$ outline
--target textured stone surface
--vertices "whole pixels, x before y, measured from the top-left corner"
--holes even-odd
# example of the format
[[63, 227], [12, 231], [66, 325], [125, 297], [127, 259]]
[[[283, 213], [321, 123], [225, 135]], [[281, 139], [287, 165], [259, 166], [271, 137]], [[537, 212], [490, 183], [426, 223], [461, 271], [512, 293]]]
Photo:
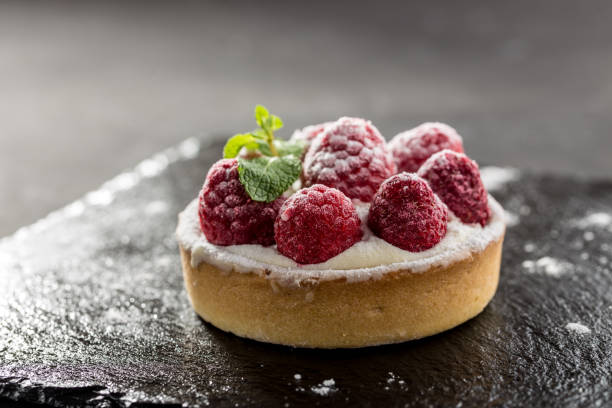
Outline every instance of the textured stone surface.
[[0, 403], [11, 401], [80, 406], [117, 407], [149, 403], [197, 406], [307, 406], [318, 405], [412, 406], [491, 405], [520, 406], [598, 406], [612, 404], [612, 271], [612, 183], [525, 174], [491, 191], [509, 211], [513, 226], [507, 231], [499, 293], [480, 316], [449, 332], [423, 340], [388, 347], [332, 351], [300, 350], [248, 341], [220, 331], [200, 320], [192, 311], [183, 288], [177, 246], [173, 235], [177, 213], [196, 195], [208, 168], [220, 151], [220, 144], [199, 148], [193, 140], [146, 161], [89, 196], [0, 242], [0, 399]]

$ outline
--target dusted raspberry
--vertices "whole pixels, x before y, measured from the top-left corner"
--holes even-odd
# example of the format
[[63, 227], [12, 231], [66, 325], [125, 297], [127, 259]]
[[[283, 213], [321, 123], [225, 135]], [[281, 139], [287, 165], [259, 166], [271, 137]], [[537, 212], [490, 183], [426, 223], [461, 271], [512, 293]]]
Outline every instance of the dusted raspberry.
[[326, 127], [314, 140], [304, 159], [303, 176], [305, 185], [322, 184], [336, 188], [341, 191], [350, 198], [358, 199], [364, 202], [369, 202], [381, 183], [395, 172], [395, 165], [383, 138], [376, 128], [368, 121], [362, 119], [345, 117]]
[[463, 154], [445, 150], [431, 156], [418, 171], [419, 176], [427, 180], [433, 191], [437, 194], [453, 213], [465, 223], [479, 223], [483, 226], [487, 223], [491, 215], [491, 211], [488, 205], [488, 196], [480, 175], [478, 165]]
[[326, 122], [324, 123], [307, 126], [299, 130], [295, 130], [290, 139], [292, 141], [303, 141], [307, 143], [307, 147], [311, 144], [315, 137], [322, 133], [326, 126], [328, 126], [334, 122]]
[[464, 152], [461, 138], [454, 128], [442, 123], [423, 123], [415, 128], [401, 133], [395, 136], [389, 143], [389, 147], [397, 167], [397, 171], [416, 172], [419, 168], [432, 154], [445, 149], [449, 149], [460, 153]]
[[222, 159], [215, 163], [210, 169], [199, 197], [199, 215], [201, 228], [209, 242], [219, 245], [256, 244], [267, 246], [274, 244], [274, 221], [284, 198], [280, 197], [271, 203], [257, 202], [252, 200], [247, 194], [238, 177], [238, 161], [234, 159]]
[[275, 236], [279, 252], [301, 264], [311, 264], [323, 262], [337, 255], [347, 249], [360, 240], [362, 236], [361, 223], [355, 208], [351, 200], [338, 190], [321, 185], [314, 185], [308, 188], [301, 189], [285, 201], [280, 210], [274, 226]]
[[429, 249], [435, 245], [445, 236], [447, 229], [448, 212], [444, 205], [424, 180], [413, 173], [401, 172], [382, 183], [371, 204], [368, 217], [368, 225], [374, 234], [395, 246], [408, 251], [417, 252]]

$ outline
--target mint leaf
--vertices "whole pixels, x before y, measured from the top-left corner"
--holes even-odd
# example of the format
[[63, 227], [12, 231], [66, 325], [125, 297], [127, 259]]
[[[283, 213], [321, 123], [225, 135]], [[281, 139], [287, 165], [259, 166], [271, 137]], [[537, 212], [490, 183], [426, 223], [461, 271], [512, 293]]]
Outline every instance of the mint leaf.
[[266, 132], [262, 129], [257, 129], [251, 132], [251, 133], [255, 138], [264, 139], [264, 140], [267, 139], [268, 136]]
[[305, 144], [301, 142], [291, 141], [275, 140], [274, 132], [283, 127], [283, 122], [277, 115], [271, 115], [263, 105], [256, 105], [254, 115], [259, 128], [244, 134], [238, 134], [229, 139], [224, 148], [224, 158], [232, 158], [238, 156], [243, 148], [259, 151], [263, 156], [249, 159], [243, 158], [238, 159], [238, 169], [240, 181], [249, 196], [256, 201], [271, 202], [285, 192], [299, 177], [301, 170], [301, 163], [299, 159], [302, 155]]
[[273, 131], [280, 130], [283, 126], [283, 122], [278, 116], [274, 115], [270, 115], [269, 119], [269, 129]]
[[296, 157], [291, 155], [282, 157], [258, 157], [250, 160], [240, 159], [238, 169], [240, 182], [245, 188], [248, 194], [254, 201], [271, 202], [281, 195], [297, 180], [301, 171], [301, 161]]
[[298, 158], [300, 158], [304, 151], [306, 144], [304, 141], [287, 141], [278, 139], [274, 139], [274, 143], [278, 153], [281, 156], [293, 155]]
[[[301, 157], [305, 147], [305, 142], [301, 141], [287, 141], [278, 139], [274, 139], [273, 143], [277, 151], [278, 156], [284, 156], [293, 155], [297, 157]], [[256, 141], [259, 150], [263, 155], [268, 156], [275, 156], [271, 150], [269, 145], [266, 141], [257, 139]]]
[[274, 154], [272, 151], [268, 142], [264, 140], [257, 139], [256, 141], [258, 146], [259, 151], [264, 155], [267, 156], [274, 156]]
[[256, 139], [253, 135], [249, 133], [243, 134], [237, 134], [230, 138], [226, 143], [224, 147], [223, 154], [223, 158], [233, 158], [237, 156], [242, 148], [245, 147], [248, 149], [257, 149], [259, 146]]
[[261, 105], [257, 105], [255, 108], [255, 119], [257, 123], [262, 129], [266, 128], [265, 124], [270, 115], [268, 111], [265, 107]]

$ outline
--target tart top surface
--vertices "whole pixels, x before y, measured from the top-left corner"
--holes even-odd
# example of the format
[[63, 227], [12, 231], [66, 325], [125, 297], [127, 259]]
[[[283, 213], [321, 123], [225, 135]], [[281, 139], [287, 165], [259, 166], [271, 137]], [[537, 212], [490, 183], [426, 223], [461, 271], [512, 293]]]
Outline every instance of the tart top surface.
[[297, 130], [289, 141], [276, 139], [274, 133], [283, 127], [282, 120], [258, 105], [254, 111], [258, 129], [233, 136], [226, 144], [222, 159], [211, 166], [199, 195], [180, 216], [177, 234], [182, 247], [191, 252], [191, 262], [195, 266], [204, 261], [226, 270], [256, 272], [279, 281], [298, 284], [304, 280], [369, 279], [391, 271], [404, 270], [419, 272], [466, 258], [502, 237], [505, 229], [503, 208], [486, 192], [478, 165], [464, 154], [461, 136], [452, 128], [440, 123], [426, 123], [394, 137], [388, 144], [372, 122], [359, 118], [346, 117]]
[[[279, 253], [275, 245], [265, 247], [257, 244], [221, 246], [209, 243], [201, 231], [198, 216], [198, 201], [194, 199], [179, 216], [177, 232], [178, 239], [183, 249], [190, 251], [192, 267], [196, 267], [203, 262], [211, 264], [223, 270], [244, 273], [255, 273], [288, 285], [296, 285], [309, 280], [328, 280], [345, 279], [350, 282], [379, 278], [387, 273], [400, 270], [421, 273], [435, 266], [446, 266], [470, 257], [474, 253], [484, 250], [488, 245], [501, 239], [505, 230], [504, 210], [490, 195], [488, 200], [492, 215], [489, 223], [484, 227], [478, 224], [464, 224], [455, 215], [450, 216], [446, 235], [437, 245], [425, 251], [415, 252], [404, 250], [389, 243], [373, 234], [365, 222], [361, 223], [363, 231], [363, 238], [352, 246], [334, 257], [322, 263], [302, 265]], [[356, 207], [361, 219], [367, 217], [369, 204], [361, 204]]]

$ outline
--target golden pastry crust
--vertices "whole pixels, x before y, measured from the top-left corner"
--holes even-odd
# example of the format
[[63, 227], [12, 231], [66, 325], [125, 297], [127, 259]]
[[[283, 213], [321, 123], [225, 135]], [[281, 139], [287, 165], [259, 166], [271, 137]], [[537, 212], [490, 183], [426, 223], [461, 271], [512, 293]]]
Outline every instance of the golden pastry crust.
[[503, 240], [503, 234], [500, 239], [490, 243], [482, 252], [472, 253], [471, 257], [444, 267], [434, 267], [422, 273], [413, 273], [407, 270], [386, 273], [381, 279], [349, 282], [343, 279], [305, 283], [298, 287], [288, 287], [254, 273], [227, 272], [203, 261], [197, 268], [191, 267], [191, 252], [180, 246], [185, 285], [195, 311], [206, 321], [223, 330], [244, 337], [266, 342], [306, 348], [354, 348], [402, 342], [436, 334], [454, 327], [479, 314], [494, 296], [498, 283]]

